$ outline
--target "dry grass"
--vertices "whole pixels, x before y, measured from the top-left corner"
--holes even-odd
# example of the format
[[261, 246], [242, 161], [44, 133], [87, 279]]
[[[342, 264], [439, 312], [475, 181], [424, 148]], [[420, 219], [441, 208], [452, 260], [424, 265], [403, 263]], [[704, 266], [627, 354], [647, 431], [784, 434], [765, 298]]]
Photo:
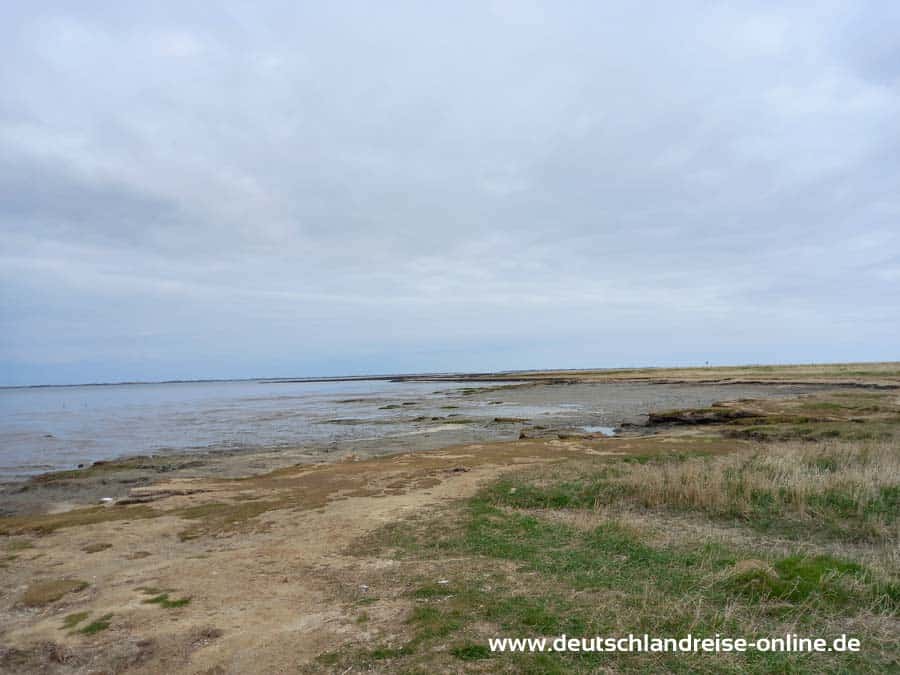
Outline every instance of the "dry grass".
[[585, 370], [555, 370], [497, 373], [478, 375], [436, 377], [432, 376], [413, 377], [408, 379], [472, 381], [561, 382], [670, 382], [675, 383], [694, 382], [709, 382], [732, 383], [744, 382], [797, 383], [827, 383], [895, 387], [900, 386], [900, 362], [883, 362], [879, 363], [798, 364], [772, 365], [741, 365], [702, 367], [662, 367]]
[[688, 459], [681, 461], [630, 465], [608, 483], [613, 489], [599, 492], [597, 502], [623, 498], [649, 508], [673, 508], [700, 511], [709, 515], [756, 519], [765, 518], [825, 524], [847, 535], [894, 542], [900, 541], [897, 516], [900, 497], [900, 450], [892, 443], [831, 443], [813, 444], [797, 442], [772, 445], [727, 455]]
[[68, 593], [80, 591], [87, 587], [89, 584], [83, 581], [70, 579], [61, 579], [59, 580], [51, 580], [32, 583], [26, 590], [22, 598], [22, 603], [26, 606], [33, 607], [37, 607], [52, 603], [58, 600]]

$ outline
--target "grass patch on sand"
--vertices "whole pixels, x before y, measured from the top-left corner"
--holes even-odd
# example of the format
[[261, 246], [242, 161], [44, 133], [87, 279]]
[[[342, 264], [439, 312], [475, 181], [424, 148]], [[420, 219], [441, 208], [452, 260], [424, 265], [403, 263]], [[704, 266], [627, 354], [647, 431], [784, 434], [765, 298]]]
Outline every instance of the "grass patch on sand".
[[170, 593], [157, 588], [139, 588], [138, 590], [146, 595], [154, 596], [143, 600], [143, 604], [155, 604], [163, 608], [170, 609], [183, 607], [189, 604], [193, 598], [185, 597], [178, 599], [174, 599], [170, 598]]
[[77, 631], [80, 633], [86, 635], [93, 635], [108, 629], [111, 623], [112, 614], [107, 614], [89, 623]]
[[89, 617], [89, 612], [77, 612], [79, 613], [68, 614], [63, 620], [62, 630], [70, 630]]
[[144, 600], [143, 602], [147, 604], [156, 604], [163, 608], [170, 609], [183, 607], [190, 603], [192, 598], [186, 597], [175, 600], [169, 598], [169, 595], [164, 593]]
[[55, 602], [67, 594], [80, 591], [88, 587], [88, 582], [72, 579], [59, 579], [34, 582], [29, 585], [22, 597], [22, 603], [29, 607], [40, 607]]

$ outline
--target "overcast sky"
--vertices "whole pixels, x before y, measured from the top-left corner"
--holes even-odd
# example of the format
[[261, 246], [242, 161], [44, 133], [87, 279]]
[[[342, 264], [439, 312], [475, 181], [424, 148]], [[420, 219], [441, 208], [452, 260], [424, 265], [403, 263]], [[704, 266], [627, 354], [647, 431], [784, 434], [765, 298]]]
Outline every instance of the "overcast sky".
[[558, 367], [899, 359], [900, 343], [900, 4], [893, 2], [740, 3], [414, 2], [45, 3], [38, 1], [0, 4], [0, 381], [7, 384]]

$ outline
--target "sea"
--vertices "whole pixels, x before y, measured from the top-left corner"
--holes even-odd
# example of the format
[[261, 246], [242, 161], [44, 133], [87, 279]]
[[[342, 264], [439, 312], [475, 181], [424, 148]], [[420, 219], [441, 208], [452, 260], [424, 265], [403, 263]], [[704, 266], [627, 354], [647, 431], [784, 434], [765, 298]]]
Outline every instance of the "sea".
[[[314, 382], [226, 381], [0, 388], [0, 480], [9, 480], [125, 456], [198, 451], [290, 447], [306, 444], [372, 439], [409, 432], [412, 417], [449, 412], [442, 407], [451, 397], [458, 398], [459, 383], [376, 380]], [[465, 387], [481, 386], [466, 382]]]

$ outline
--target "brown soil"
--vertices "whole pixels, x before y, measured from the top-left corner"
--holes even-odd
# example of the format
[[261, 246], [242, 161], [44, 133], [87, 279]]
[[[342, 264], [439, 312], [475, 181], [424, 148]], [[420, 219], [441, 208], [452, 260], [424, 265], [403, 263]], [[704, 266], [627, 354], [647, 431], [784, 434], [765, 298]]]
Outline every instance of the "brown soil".
[[[395, 600], [409, 581], [395, 573], [397, 561], [366, 552], [359, 543], [379, 527], [473, 494], [481, 483], [509, 469], [608, 454], [674, 452], [696, 448], [700, 441], [709, 452], [732, 451], [740, 441], [691, 437], [543, 440], [468, 445], [427, 453], [411, 453], [324, 465], [291, 467], [244, 479], [178, 479], [134, 489], [129, 504], [0, 519], [0, 529], [13, 537], [0, 545], [16, 543], [17, 557], [0, 582], [0, 669], [9, 672], [167, 672], [208, 673], [295, 672], [299, 667], [316, 668], [315, 656], [348, 645], [363, 645], [380, 629], [401, 624], [409, 607]], [[90, 585], [49, 597], [38, 607], [27, 607], [34, 588], [47, 588], [76, 578]], [[65, 624], [67, 615], [88, 613], [75, 630]], [[151, 598], [165, 594], [165, 603]]]

